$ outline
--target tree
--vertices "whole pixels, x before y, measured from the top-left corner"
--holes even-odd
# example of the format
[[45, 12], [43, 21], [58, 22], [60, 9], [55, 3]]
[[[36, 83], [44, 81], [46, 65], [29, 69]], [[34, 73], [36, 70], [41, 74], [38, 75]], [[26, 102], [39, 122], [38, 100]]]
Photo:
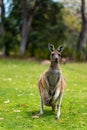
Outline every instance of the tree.
[[28, 0], [23, 0], [22, 3], [22, 14], [23, 22], [21, 36], [21, 40], [20, 51], [20, 55], [23, 56], [25, 54], [27, 42], [28, 40], [28, 34], [30, 30], [34, 15], [35, 15], [37, 11], [39, 6], [40, 0], [35, 0], [35, 2], [32, 8], [31, 9], [27, 6], [29, 6]]
[[[19, 48], [20, 36], [21, 20], [21, 5], [17, 3], [21, 2], [19, 1], [21, 0], [13, 0], [11, 4], [10, 1], [11, 0], [9, 0], [5, 2], [9, 2], [9, 5], [8, 9], [9, 15], [7, 16], [5, 16], [6, 13], [5, 8], [5, 4], [8, 4], [6, 3], [4, 4], [3, 2], [4, 12], [5, 13], [0, 13], [4, 15], [1, 15], [1, 22], [2, 24], [0, 25], [3, 25], [3, 30], [5, 31], [1, 32], [0, 43], [0, 47], [2, 48], [3, 52], [2, 52], [4, 56], [8, 56], [12, 53], [9, 52], [15, 53], [15, 49], [16, 50]], [[4, 40], [1, 40], [2, 39]]]
[[1, 17], [2, 27], [3, 29], [2, 29], [4, 33], [4, 28], [3, 20], [5, 16], [5, 11], [4, 4], [3, 0], [0, 0], [0, 2], [1, 14], [0, 19]]
[[[0, 32], [3, 34], [1, 36], [3, 37], [2, 41], [4, 42], [5, 30], [4, 21], [5, 15], [5, 11], [4, 4], [3, 0], [0, 0], [1, 13], [1, 23]], [[3, 50], [3, 55], [6, 55], [7, 53], [6, 48], [4, 43]]]
[[[63, 15], [61, 9], [62, 11], [63, 7], [61, 3], [56, 3], [52, 0], [32, 0], [21, 0], [23, 1], [17, 0], [13, 0], [11, 5], [9, 7], [10, 12], [7, 18], [6, 16], [3, 21], [5, 27], [5, 31], [4, 46], [6, 51], [5, 52], [6, 55], [13, 54], [19, 54], [22, 56], [26, 53], [24, 52], [28, 52], [27, 54], [31, 56], [36, 56], [40, 58], [47, 58], [48, 54], [46, 50], [47, 44], [50, 42], [54, 43], [55, 45], [59, 44], [64, 41], [65, 25], [63, 19]], [[16, 49], [15, 51], [15, 47], [16, 45]], [[41, 49], [42, 47], [43, 51]], [[1, 36], [0, 39], [1, 41]]]
[[82, 22], [82, 26], [81, 31], [79, 35], [79, 38], [77, 44], [77, 50], [81, 51], [82, 49], [83, 44], [86, 43], [86, 37], [87, 33], [86, 35], [87, 31], [87, 24], [86, 11], [86, 5], [84, 4], [86, 4], [85, 0], [81, 0], [81, 12]]
[[63, 7], [61, 3], [55, 3], [54, 1], [48, 0], [43, 0], [45, 1], [41, 1], [41, 3], [40, 7], [37, 12], [32, 23], [31, 33], [30, 31], [28, 38], [29, 36], [29, 44], [27, 48], [29, 47], [29, 51], [27, 52], [30, 52], [31, 56], [34, 56], [38, 58], [47, 58], [47, 57], [49, 54], [47, 48], [48, 43], [53, 43], [56, 47], [59, 44], [63, 43], [65, 38], [65, 31], [66, 27], [63, 20], [63, 16], [62, 11]]

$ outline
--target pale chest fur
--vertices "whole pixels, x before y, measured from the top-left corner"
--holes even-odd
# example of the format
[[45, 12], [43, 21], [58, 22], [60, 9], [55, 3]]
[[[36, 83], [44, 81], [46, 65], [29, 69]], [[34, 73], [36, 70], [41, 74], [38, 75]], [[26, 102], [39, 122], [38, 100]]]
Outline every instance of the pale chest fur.
[[55, 88], [58, 83], [60, 79], [61, 73], [59, 70], [52, 70], [47, 73], [47, 78], [49, 85], [50, 89], [55, 89]]

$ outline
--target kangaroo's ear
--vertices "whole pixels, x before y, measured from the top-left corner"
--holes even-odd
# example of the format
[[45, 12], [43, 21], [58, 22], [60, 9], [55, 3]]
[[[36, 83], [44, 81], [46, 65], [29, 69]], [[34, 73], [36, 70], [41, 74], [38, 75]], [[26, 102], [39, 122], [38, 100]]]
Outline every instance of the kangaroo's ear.
[[58, 51], [61, 52], [64, 50], [64, 46], [62, 45], [61, 44], [58, 48]]
[[54, 45], [50, 44], [48, 44], [48, 47], [51, 52], [53, 52], [55, 49]]

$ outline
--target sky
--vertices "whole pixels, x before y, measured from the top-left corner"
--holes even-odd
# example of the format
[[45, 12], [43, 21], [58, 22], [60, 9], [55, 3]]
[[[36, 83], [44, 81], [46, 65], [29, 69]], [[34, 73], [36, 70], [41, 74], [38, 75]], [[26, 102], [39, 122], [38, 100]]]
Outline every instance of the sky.
[[60, 0], [52, 0], [56, 2]]
[[12, 0], [4, 0], [5, 10], [5, 15], [7, 18], [10, 12], [9, 9], [10, 4], [12, 4]]

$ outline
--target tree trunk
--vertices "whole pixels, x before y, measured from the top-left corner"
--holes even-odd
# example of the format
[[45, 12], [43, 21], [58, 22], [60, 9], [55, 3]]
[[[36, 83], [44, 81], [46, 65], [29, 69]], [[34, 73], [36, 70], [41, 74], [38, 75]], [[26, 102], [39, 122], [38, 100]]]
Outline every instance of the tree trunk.
[[28, 34], [30, 30], [33, 19], [34, 16], [37, 11], [37, 8], [38, 10], [40, 0], [36, 0], [34, 6], [30, 11], [28, 8], [28, 1], [27, 0], [23, 0], [23, 4], [22, 2], [23, 6], [22, 4], [23, 13], [23, 17], [22, 15], [23, 19], [23, 23], [22, 30], [21, 39], [20, 52], [20, 56], [24, 56], [25, 52], [26, 52], [26, 48], [28, 39]]
[[28, 37], [28, 33], [27, 20], [25, 18], [22, 30], [22, 34], [21, 43], [20, 50], [20, 54], [22, 57], [25, 53], [27, 41]]
[[8, 55], [8, 51], [6, 47], [5, 40], [4, 42], [5, 36], [5, 28], [4, 24], [5, 10], [3, 0], [0, 0], [1, 14], [1, 27], [0, 31], [2, 34], [3, 45], [2, 54], [3, 56], [7, 56]]
[[87, 25], [86, 12], [85, 4], [85, 0], [81, 0], [81, 11], [82, 23], [82, 27], [81, 31], [79, 35], [79, 38], [77, 44], [77, 50], [81, 51], [82, 49], [83, 44], [86, 43], [86, 39]]
[[87, 36], [86, 39], [86, 56], [85, 60], [87, 61]]
[[32, 23], [33, 17], [30, 17], [29, 20], [29, 22], [25, 17], [23, 26], [22, 31], [22, 35], [21, 42], [20, 51], [20, 55], [23, 56], [24, 55], [26, 51], [26, 47], [28, 39], [28, 34]]

